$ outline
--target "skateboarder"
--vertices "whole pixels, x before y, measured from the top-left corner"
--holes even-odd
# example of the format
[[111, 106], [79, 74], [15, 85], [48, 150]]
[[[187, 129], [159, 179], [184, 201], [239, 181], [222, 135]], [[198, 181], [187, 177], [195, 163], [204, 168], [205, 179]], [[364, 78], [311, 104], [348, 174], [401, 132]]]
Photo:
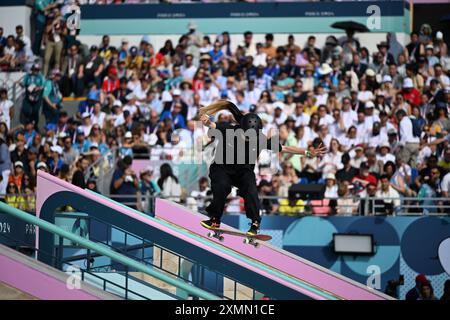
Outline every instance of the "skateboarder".
[[[214, 159], [211, 165], [209, 174], [213, 198], [210, 204], [206, 209], [210, 219], [201, 222], [203, 226], [210, 229], [219, 228], [227, 197], [233, 185], [239, 189], [238, 193], [244, 200], [246, 216], [252, 221], [246, 235], [253, 236], [258, 234], [261, 222], [260, 211], [260, 204], [254, 171], [254, 162], [258, 157], [261, 151], [265, 149], [280, 152], [303, 155], [309, 157], [314, 157], [324, 155], [326, 148], [321, 146], [307, 150], [292, 146], [282, 146], [277, 136], [269, 138], [262, 134], [262, 121], [256, 113], [248, 113], [244, 115], [234, 104], [228, 101], [222, 100], [199, 110], [200, 118], [204, 125], [210, 128], [208, 135], [212, 136], [211, 131], [215, 132], [214, 139], [222, 137], [223, 141], [219, 141]], [[213, 123], [209, 117], [223, 110], [227, 110], [232, 114], [234, 124]]]

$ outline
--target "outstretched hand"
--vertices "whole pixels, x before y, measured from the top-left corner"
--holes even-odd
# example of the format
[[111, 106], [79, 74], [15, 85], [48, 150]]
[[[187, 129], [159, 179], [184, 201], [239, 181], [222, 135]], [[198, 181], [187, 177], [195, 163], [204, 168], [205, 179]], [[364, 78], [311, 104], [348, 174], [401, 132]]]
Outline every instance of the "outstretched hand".
[[322, 156], [326, 153], [327, 149], [321, 142], [317, 148], [312, 148], [310, 149], [311, 157], [317, 157]]

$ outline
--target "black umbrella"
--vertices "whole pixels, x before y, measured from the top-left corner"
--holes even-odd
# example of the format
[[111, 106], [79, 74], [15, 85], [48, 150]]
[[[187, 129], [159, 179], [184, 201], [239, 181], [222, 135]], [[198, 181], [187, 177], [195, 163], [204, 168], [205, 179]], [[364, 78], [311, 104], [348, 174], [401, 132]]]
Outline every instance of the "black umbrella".
[[339, 21], [341, 22], [336, 22], [331, 25], [332, 28], [348, 30], [350, 30], [358, 32], [370, 32], [370, 30], [363, 24], [357, 22], [351, 21]]

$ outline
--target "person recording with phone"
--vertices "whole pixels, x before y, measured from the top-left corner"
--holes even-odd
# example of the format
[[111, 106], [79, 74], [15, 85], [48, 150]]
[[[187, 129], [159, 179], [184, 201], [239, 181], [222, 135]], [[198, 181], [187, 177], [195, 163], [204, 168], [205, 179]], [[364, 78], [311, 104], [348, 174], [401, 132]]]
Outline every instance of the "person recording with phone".
[[[125, 156], [124, 158], [118, 161], [116, 170], [114, 171], [113, 176], [110, 187], [110, 193], [113, 195], [117, 195], [117, 197], [113, 196], [111, 198], [115, 200], [133, 208], [136, 208], [136, 199], [137, 189], [139, 184], [137, 176], [133, 169], [131, 168], [132, 164], [132, 158], [129, 156]], [[130, 197], [122, 197], [125, 195], [130, 195]]]

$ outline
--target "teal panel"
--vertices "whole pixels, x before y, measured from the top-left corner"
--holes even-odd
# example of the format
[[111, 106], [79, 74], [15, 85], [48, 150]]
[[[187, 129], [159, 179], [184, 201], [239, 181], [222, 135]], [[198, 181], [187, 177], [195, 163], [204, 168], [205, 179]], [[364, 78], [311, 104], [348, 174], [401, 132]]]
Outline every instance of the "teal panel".
[[331, 243], [333, 234], [337, 232], [337, 230], [334, 225], [330, 222], [328, 220], [316, 217], [304, 217], [297, 220], [290, 225], [285, 232], [285, 235], [283, 241], [283, 246], [327, 246]]
[[[249, 30], [255, 33], [264, 33], [268, 32], [277, 33], [333, 33], [342, 31], [329, 27], [333, 22], [344, 20], [351, 20], [366, 24], [367, 17], [317, 17], [311, 18], [307, 17], [281, 18], [233, 18], [197, 19], [195, 20], [198, 25], [198, 30], [204, 33], [211, 34], [216, 34], [226, 31], [233, 33], [242, 33]], [[187, 32], [187, 25], [191, 19], [109, 19], [95, 20], [81, 19], [80, 35], [101, 35], [105, 34], [114, 35], [119, 35], [166, 34], [183, 34]], [[405, 32], [405, 23], [403, 17], [397, 17], [389, 16], [387, 17], [381, 17], [381, 29], [372, 31], [376, 32]]]

